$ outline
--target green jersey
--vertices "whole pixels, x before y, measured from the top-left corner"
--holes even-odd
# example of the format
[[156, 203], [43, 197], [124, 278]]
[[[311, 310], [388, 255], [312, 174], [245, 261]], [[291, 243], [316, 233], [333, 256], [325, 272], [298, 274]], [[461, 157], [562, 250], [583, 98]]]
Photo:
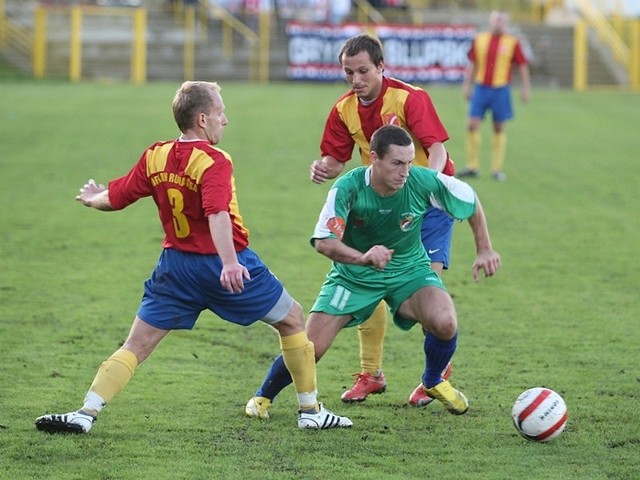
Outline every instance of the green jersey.
[[[376, 245], [383, 245], [395, 251], [384, 270], [385, 275], [395, 275], [420, 265], [430, 266], [430, 261], [421, 241], [421, 226], [424, 215], [429, 207], [439, 208], [458, 220], [468, 219], [475, 213], [476, 197], [474, 190], [467, 184], [457, 179], [423, 167], [411, 167], [409, 176], [404, 186], [391, 196], [383, 197], [374, 191], [370, 183], [371, 167], [358, 167], [337, 179], [329, 193], [311, 240], [312, 245], [316, 239], [335, 238], [342, 240], [347, 245], [363, 253]], [[364, 275], [371, 275], [372, 267], [334, 263], [334, 273], [360, 278]]]

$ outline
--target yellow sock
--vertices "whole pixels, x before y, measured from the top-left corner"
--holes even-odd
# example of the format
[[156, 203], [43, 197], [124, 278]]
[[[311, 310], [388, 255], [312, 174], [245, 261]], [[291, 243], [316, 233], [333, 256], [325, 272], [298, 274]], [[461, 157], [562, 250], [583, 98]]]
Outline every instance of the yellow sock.
[[387, 328], [388, 316], [388, 311], [386, 303], [382, 300], [378, 305], [369, 319], [358, 327], [358, 332], [360, 343], [360, 360], [362, 372], [368, 373], [372, 375], [378, 375], [382, 367], [382, 361], [384, 340]]
[[467, 145], [466, 143], [467, 151], [467, 168], [475, 170], [478, 170], [480, 165], [480, 152], [482, 141], [481, 133], [478, 129], [473, 131], [468, 131], [467, 136]]
[[504, 161], [506, 149], [507, 141], [506, 137], [506, 133], [504, 132], [495, 133], [493, 134], [492, 143], [492, 149], [491, 172], [498, 172], [503, 170]]
[[102, 398], [104, 403], [108, 402], [117, 394], [123, 390], [132, 377], [138, 364], [135, 354], [128, 350], [120, 349], [110, 356], [111, 357], [102, 363], [97, 373], [89, 390]]
[[317, 382], [314, 344], [308, 340], [307, 333], [303, 331], [293, 335], [281, 337], [280, 342], [284, 362], [292, 377], [301, 410], [305, 410], [317, 408]]

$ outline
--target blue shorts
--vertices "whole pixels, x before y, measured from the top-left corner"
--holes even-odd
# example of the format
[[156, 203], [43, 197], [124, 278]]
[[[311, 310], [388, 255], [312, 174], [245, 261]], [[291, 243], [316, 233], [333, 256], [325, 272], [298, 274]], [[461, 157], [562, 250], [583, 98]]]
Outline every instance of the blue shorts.
[[496, 88], [488, 87], [483, 85], [475, 84], [470, 104], [469, 117], [476, 118], [484, 118], [486, 111], [491, 109], [493, 121], [500, 123], [512, 119], [514, 115], [512, 106], [511, 97], [510, 85]]
[[445, 212], [437, 208], [429, 208], [423, 220], [421, 231], [422, 242], [426, 251], [432, 262], [438, 262], [443, 263], [444, 269], [448, 269], [452, 236], [454, 223], [454, 219]]
[[180, 329], [192, 329], [200, 313], [208, 309], [223, 319], [236, 324], [246, 326], [260, 320], [270, 323], [275, 323], [284, 318], [293, 304], [293, 300], [280, 282], [262, 262], [256, 254], [248, 248], [237, 253], [239, 263], [245, 266], [249, 272], [251, 279], [244, 282], [245, 288], [241, 293], [229, 293], [219, 282], [222, 265], [219, 255], [206, 255], [183, 252], [170, 248], [164, 249], [151, 276], [144, 284], [144, 293], [137, 315], [146, 323], [158, 328], [167, 330]]

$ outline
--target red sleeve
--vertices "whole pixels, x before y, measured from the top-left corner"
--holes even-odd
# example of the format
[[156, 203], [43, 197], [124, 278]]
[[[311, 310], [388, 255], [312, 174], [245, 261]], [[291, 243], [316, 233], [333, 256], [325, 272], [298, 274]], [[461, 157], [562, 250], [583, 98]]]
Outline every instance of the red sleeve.
[[439, 142], [444, 142], [450, 138], [438, 115], [434, 105], [426, 91], [422, 90], [414, 90], [407, 98], [404, 107], [407, 126], [410, 131], [420, 142], [425, 151], [433, 144]]
[[320, 147], [321, 155], [324, 156], [328, 155], [333, 157], [340, 162], [347, 162], [351, 157], [355, 143], [346, 125], [341, 118], [335, 105], [331, 110], [327, 119], [321, 141]]
[[213, 165], [207, 169], [203, 176], [202, 183], [202, 205], [205, 217], [223, 211], [229, 212], [233, 189], [232, 182], [233, 167], [231, 162], [226, 159], [223, 155], [218, 154]]
[[519, 65], [527, 64], [528, 62], [526, 56], [525, 56], [521, 46], [521, 43], [518, 41], [515, 47], [513, 59], [513, 63], [514, 62]]
[[108, 186], [109, 192], [109, 199], [111, 206], [114, 210], [119, 210], [124, 208], [138, 200], [152, 195], [152, 188], [148, 180], [146, 173], [146, 160], [147, 150], [146, 150], [128, 174], [110, 181]]
[[467, 57], [471, 62], [475, 62], [476, 60], [475, 43], [475, 39], [471, 44], [471, 45], [468, 52], [467, 53]]

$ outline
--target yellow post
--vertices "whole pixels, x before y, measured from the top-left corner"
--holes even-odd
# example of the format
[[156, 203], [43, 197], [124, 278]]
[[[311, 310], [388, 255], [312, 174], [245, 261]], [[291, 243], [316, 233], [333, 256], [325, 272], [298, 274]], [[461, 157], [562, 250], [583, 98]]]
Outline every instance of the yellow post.
[[69, 67], [70, 71], [70, 81], [77, 81], [81, 80], [82, 48], [82, 40], [81, 36], [82, 30], [82, 12], [80, 7], [77, 5], [71, 8], [70, 26], [71, 30], [70, 35], [70, 63]]
[[208, 36], [208, 12], [207, 7], [208, 3], [206, 2], [199, 1], [196, 7], [197, 12], [196, 12], [198, 20], [198, 28], [199, 38], [206, 43]]
[[582, 91], [586, 90], [587, 84], [587, 45], [586, 24], [583, 20], [576, 22], [574, 29], [574, 40], [573, 85], [575, 91]]
[[233, 30], [226, 19], [223, 23], [223, 50], [224, 58], [228, 60], [232, 57], [233, 53]]
[[630, 50], [629, 73], [630, 86], [632, 90], [640, 90], [640, 20], [633, 20], [630, 25]]
[[540, 1], [538, 0], [534, 0], [530, 2], [531, 4], [531, 18], [535, 23], [539, 23], [543, 20], [544, 14], [543, 9], [544, 11], [544, 0]]
[[195, 10], [193, 6], [188, 6], [185, 10], [185, 21], [184, 30], [185, 34], [184, 49], [184, 80], [193, 80], [195, 73], [195, 66], [194, 68], [195, 60], [195, 34], [194, 30], [195, 24]]
[[138, 8], [134, 15], [134, 32], [133, 49], [131, 61], [131, 81], [136, 84], [144, 84], [146, 81], [146, 33], [147, 11], [145, 8]]
[[260, 47], [259, 62], [259, 81], [262, 83], [268, 83], [269, 79], [270, 45], [270, 12], [264, 11], [260, 11], [259, 28], [259, 36], [260, 34], [259, 43]]
[[0, 0], [0, 48], [5, 48], [7, 41], [7, 24], [8, 24], [5, 7], [5, 0]]
[[33, 64], [33, 74], [35, 78], [44, 78], [46, 71], [46, 31], [47, 27], [46, 23], [47, 19], [47, 14], [45, 9], [38, 5], [35, 10], [34, 15], [34, 33], [33, 56], [32, 62]]

